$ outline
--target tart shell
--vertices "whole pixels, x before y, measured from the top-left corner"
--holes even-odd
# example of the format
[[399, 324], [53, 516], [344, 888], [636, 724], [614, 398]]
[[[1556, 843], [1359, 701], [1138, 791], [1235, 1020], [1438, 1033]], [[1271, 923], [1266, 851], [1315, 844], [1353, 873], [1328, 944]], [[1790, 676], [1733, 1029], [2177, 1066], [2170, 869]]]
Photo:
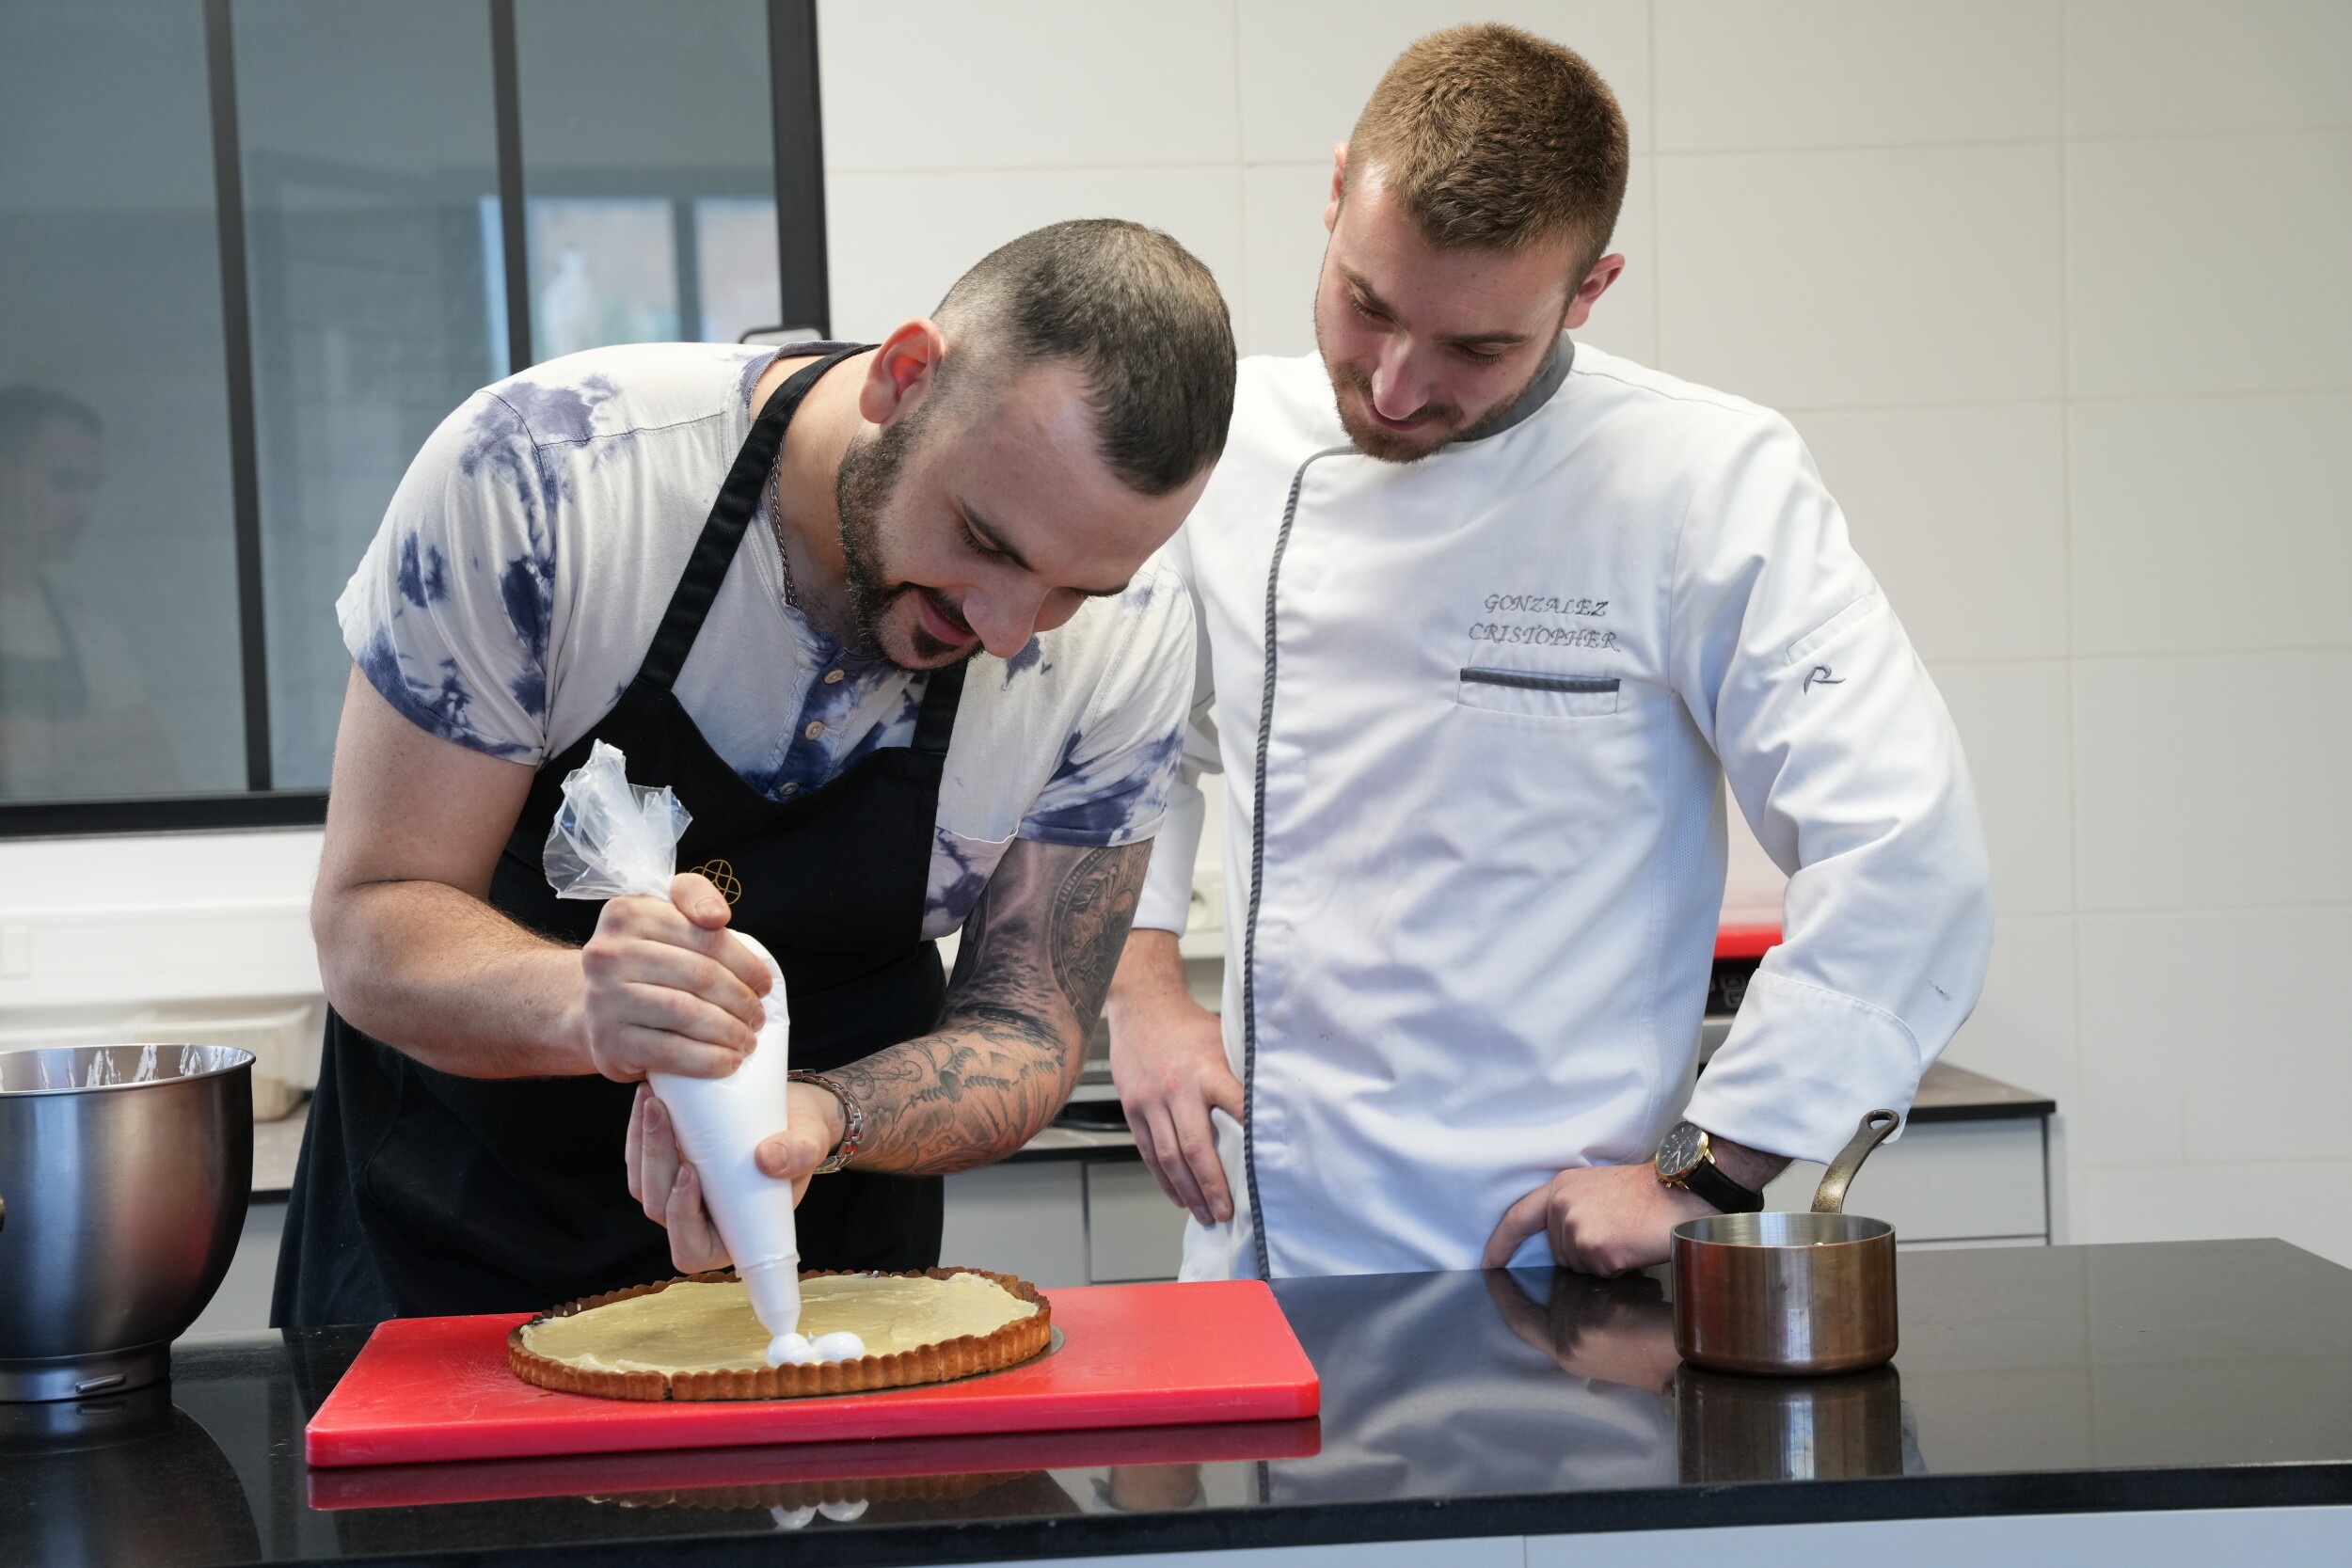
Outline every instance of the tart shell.
[[1026, 1280], [980, 1269], [937, 1268], [893, 1275], [863, 1271], [814, 1271], [802, 1274], [803, 1281], [861, 1272], [875, 1277], [926, 1277], [944, 1281], [958, 1274], [979, 1275], [1039, 1310], [985, 1336], [964, 1336], [897, 1354], [859, 1357], [840, 1362], [781, 1366], [749, 1370], [682, 1372], [588, 1370], [533, 1353], [525, 1344], [525, 1332], [534, 1324], [664, 1290], [675, 1283], [726, 1283], [737, 1278], [732, 1270], [698, 1274], [587, 1297], [551, 1308], [513, 1330], [508, 1340], [510, 1369], [526, 1382], [558, 1391], [607, 1398], [649, 1401], [773, 1400], [863, 1392], [951, 1381], [1007, 1369], [1034, 1358], [1049, 1347], [1052, 1333], [1050, 1303]]

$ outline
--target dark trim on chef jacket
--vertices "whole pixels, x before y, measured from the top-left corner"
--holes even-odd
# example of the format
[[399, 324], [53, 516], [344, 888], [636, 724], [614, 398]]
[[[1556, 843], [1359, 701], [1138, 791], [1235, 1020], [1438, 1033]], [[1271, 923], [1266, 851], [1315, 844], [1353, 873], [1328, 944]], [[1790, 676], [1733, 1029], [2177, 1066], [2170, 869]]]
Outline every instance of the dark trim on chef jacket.
[[1512, 405], [1489, 420], [1472, 428], [1442, 450], [1476, 443], [1509, 431], [1539, 411], [1563, 386], [1573, 366], [1575, 344], [1565, 332], [1559, 335], [1542, 368]]
[[[1249, 1201], [1253, 1253], [1260, 1279], [1273, 1279], [1255, 1159], [1257, 1027], [1255, 991], [1257, 936], [1263, 880], [1265, 785], [1277, 677], [1279, 581], [1308, 468], [1326, 457], [1359, 455], [1352, 443], [1322, 450], [1308, 456], [1295, 472], [1271, 557], [1265, 601], [1263, 685], [1254, 770], [1250, 887], [1244, 934], [1242, 986], [1245, 1108], [1242, 1122], [1245, 1186]], [[1574, 359], [1574, 341], [1563, 331], [1534, 379], [1507, 410], [1439, 450], [1483, 441], [1517, 426], [1543, 407], [1565, 382]]]

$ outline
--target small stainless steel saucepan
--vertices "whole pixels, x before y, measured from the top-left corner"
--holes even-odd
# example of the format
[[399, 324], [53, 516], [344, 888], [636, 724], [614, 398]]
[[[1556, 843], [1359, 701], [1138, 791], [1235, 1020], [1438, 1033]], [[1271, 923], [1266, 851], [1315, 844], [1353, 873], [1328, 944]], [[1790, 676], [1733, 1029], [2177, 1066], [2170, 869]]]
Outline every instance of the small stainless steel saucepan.
[[1898, 1347], [1895, 1231], [1883, 1221], [1842, 1212], [1847, 1187], [1867, 1156], [1901, 1121], [1892, 1110], [1873, 1110], [1825, 1173], [1810, 1212], [1727, 1213], [1686, 1221], [1675, 1227], [1673, 1258], [1677, 1348], [1686, 1361], [1720, 1371], [1783, 1376], [1811, 1376], [1872, 1368], [1892, 1359]]

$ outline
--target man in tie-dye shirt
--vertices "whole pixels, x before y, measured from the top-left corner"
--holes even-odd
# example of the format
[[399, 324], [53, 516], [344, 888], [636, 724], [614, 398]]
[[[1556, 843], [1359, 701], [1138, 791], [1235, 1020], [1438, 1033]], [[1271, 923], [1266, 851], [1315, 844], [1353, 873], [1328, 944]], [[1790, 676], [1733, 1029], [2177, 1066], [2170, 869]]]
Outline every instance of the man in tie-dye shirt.
[[[1075, 1081], [1171, 783], [1192, 677], [1192, 614], [1181, 581], [1151, 559], [1198, 497], [1230, 418], [1233, 352], [1224, 306], [1204, 268], [1163, 234], [1104, 219], [1051, 227], [1005, 246], [880, 346], [649, 344], [599, 349], [548, 362], [476, 393], [427, 440], [337, 610], [353, 660], [314, 920], [334, 1021], [280, 1280], [279, 1322], [535, 1305], [725, 1259], [659, 1105], [628, 1088], [654, 1070], [720, 1077], [752, 1046], [768, 973], [724, 928], [730, 921], [776, 950], [792, 992], [792, 1061], [825, 1072], [791, 1087], [789, 1127], [759, 1148], [768, 1175], [803, 1180], [828, 1159], [832, 1230], [803, 1214], [803, 1259], [812, 1267], [905, 1265], [937, 1260], [936, 1194], [906, 1219], [905, 1182], [1009, 1154], [1055, 1115]], [[555, 782], [590, 740], [626, 734], [635, 783], [675, 784], [705, 831], [737, 835], [666, 901], [623, 896], [596, 911], [553, 904], [537, 863]], [[925, 942], [962, 929], [962, 954], [945, 999]]]

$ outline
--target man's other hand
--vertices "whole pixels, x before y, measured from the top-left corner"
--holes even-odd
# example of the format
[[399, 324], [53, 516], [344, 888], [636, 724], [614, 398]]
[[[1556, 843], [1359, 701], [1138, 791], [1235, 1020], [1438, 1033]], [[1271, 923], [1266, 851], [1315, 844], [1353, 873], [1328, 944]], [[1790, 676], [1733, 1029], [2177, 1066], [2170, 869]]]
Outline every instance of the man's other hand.
[[[669, 1113], [646, 1085], [640, 1085], [633, 1103], [625, 1144], [628, 1189], [650, 1219], [669, 1230], [674, 1266], [685, 1274], [727, 1267], [732, 1260], [706, 1207], [698, 1171], [681, 1156]], [[828, 1157], [842, 1136], [842, 1120], [836, 1098], [819, 1087], [795, 1083], [788, 1087], [787, 1130], [760, 1144], [755, 1163], [765, 1175], [791, 1180], [795, 1206], [803, 1198], [815, 1168]]]
[[608, 1078], [631, 1083], [655, 1070], [697, 1077], [724, 1077], [754, 1046], [771, 978], [766, 965], [726, 931], [729, 908], [710, 880], [686, 872], [674, 879], [671, 901], [641, 896], [615, 897], [604, 906], [595, 933], [581, 952], [583, 1035], [595, 1069]]
[[1505, 1268], [1521, 1243], [1539, 1232], [1548, 1234], [1554, 1261], [1583, 1274], [1610, 1277], [1664, 1261], [1671, 1256], [1671, 1229], [1681, 1221], [1716, 1213], [1712, 1206], [1687, 1191], [1660, 1182], [1653, 1164], [1584, 1167], [1564, 1171], [1511, 1206], [1488, 1239], [1482, 1261], [1483, 1268]]
[[1168, 1196], [1203, 1225], [1230, 1221], [1234, 1210], [1209, 1113], [1217, 1108], [1239, 1121], [1244, 1112], [1244, 1086], [1227, 1063], [1220, 1019], [1192, 1000], [1185, 989], [1176, 935], [1165, 930], [1139, 928], [1131, 933], [1109, 996], [1112, 1074], [1139, 1153]]

